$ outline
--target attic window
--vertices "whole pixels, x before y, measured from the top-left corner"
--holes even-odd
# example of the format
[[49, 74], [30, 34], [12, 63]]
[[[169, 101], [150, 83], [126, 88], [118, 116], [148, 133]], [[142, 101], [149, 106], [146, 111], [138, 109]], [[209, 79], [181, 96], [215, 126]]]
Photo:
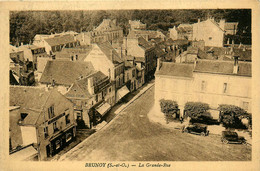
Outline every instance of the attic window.
[[21, 120], [23, 121], [28, 115], [28, 113], [21, 113]]

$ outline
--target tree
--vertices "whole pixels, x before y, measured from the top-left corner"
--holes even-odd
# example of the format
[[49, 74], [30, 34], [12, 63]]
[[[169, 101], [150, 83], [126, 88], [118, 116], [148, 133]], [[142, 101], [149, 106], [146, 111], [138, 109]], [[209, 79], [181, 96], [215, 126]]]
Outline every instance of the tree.
[[169, 122], [169, 120], [173, 119], [173, 115], [176, 114], [176, 118], [177, 116], [178, 111], [179, 111], [177, 102], [176, 101], [161, 99], [160, 102], [161, 112], [164, 113], [167, 125]]
[[187, 115], [191, 118], [191, 122], [204, 121], [208, 121], [206, 120], [212, 119], [212, 117], [208, 111], [210, 109], [208, 104], [207, 103], [197, 102], [187, 102], [184, 107], [184, 109]]
[[242, 126], [241, 119], [247, 115], [247, 112], [243, 109], [239, 107], [234, 105], [220, 104], [218, 108], [218, 109], [220, 112], [220, 119], [223, 124], [226, 128], [230, 127], [235, 128], [240, 128]]

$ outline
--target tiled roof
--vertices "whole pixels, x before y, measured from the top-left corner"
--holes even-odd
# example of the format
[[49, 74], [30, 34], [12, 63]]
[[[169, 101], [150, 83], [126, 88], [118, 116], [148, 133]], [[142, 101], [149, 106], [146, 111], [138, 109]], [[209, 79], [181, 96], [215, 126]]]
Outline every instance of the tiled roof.
[[85, 46], [87, 47], [82, 47], [78, 48], [80, 47], [70, 48], [64, 48], [60, 51], [55, 52], [54, 55], [55, 53], [55, 58], [58, 59], [66, 59], [71, 60], [71, 56], [79, 55], [78, 56], [78, 60], [80, 61], [84, 61], [84, 60], [88, 54], [89, 54], [92, 49], [92, 46]]
[[177, 31], [180, 32], [189, 32], [193, 30], [193, 26], [190, 24], [181, 24], [177, 27]]
[[98, 46], [101, 50], [107, 57], [107, 58], [115, 64], [122, 63], [123, 61], [120, 57], [119, 55], [109, 42], [105, 42], [103, 43], [97, 44]]
[[76, 97], [87, 98], [91, 98], [92, 96], [88, 90], [88, 78], [93, 77], [93, 83], [95, 84], [103, 80], [108, 77], [106, 75], [99, 71], [96, 72], [88, 76], [87, 77], [80, 80], [76, 80], [69, 92], [64, 96], [69, 97]]
[[94, 68], [91, 62], [71, 61], [59, 61], [55, 60], [53, 61], [48, 61], [41, 77], [40, 82], [45, 84], [48, 83], [48, 84], [52, 83], [53, 80], [55, 80], [55, 83], [59, 85], [66, 85], [68, 86], [72, 84], [75, 80], [81, 76], [86, 76], [94, 72]]
[[135, 57], [130, 55], [126, 55], [128, 56], [125, 56], [125, 59], [129, 61], [132, 61], [134, 58], [136, 62], [145, 62], [145, 58], [143, 57]]
[[238, 66], [239, 66], [237, 74], [233, 74], [234, 61], [229, 61], [211, 60], [198, 60], [196, 66], [194, 70], [196, 72], [201, 72], [219, 74], [225, 74], [230, 75], [230, 74], [234, 75], [245, 76], [252, 76], [251, 65], [251, 63], [249, 62], [238, 62]]
[[153, 30], [131, 30], [128, 35], [129, 38], [135, 37], [139, 37], [145, 35], [146, 35], [150, 38], [148, 39], [154, 39], [159, 38], [160, 33], [164, 35], [165, 36], [162, 32]]
[[112, 20], [108, 19], [104, 19], [100, 25], [94, 30], [97, 31], [103, 31], [110, 30], [123, 29], [121, 28], [115, 24]]
[[65, 35], [61, 36], [57, 36], [52, 38], [45, 39], [46, 42], [51, 46], [62, 45], [68, 43], [77, 42], [73, 39], [75, 38], [71, 35]]
[[30, 87], [22, 86], [10, 86], [10, 91], [9, 106], [20, 106], [21, 108], [20, 112], [23, 113], [28, 113], [28, 116], [24, 119], [23, 123], [26, 124], [35, 124], [42, 110], [42, 108], [47, 100], [51, 92], [52, 91], [47, 91], [43, 88]]
[[162, 62], [162, 66], [160, 67], [159, 71], [156, 71], [156, 75], [163, 75], [170, 76], [183, 77], [192, 78], [193, 72], [193, 64], [185, 64], [169, 62]]
[[138, 40], [138, 45], [145, 49], [146, 50], [151, 49], [153, 46], [150, 42], [146, 41], [143, 37], [139, 37]]

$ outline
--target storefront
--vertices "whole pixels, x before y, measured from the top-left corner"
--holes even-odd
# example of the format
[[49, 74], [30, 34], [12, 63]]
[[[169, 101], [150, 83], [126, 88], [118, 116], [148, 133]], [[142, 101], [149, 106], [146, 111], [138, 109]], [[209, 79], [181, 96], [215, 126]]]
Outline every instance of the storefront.
[[117, 89], [116, 96], [116, 101], [118, 102], [120, 100], [126, 95], [130, 92], [128, 88], [125, 86], [123, 86], [123, 87], [118, 90]]

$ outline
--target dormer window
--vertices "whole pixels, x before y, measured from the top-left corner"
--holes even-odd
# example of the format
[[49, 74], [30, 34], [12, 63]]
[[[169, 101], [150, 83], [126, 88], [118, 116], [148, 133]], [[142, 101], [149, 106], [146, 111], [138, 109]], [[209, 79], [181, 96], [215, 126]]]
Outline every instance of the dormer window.
[[52, 104], [52, 106], [48, 108], [48, 113], [49, 119], [53, 118], [54, 116], [54, 106]]
[[28, 115], [28, 113], [21, 113], [21, 121], [23, 121]]

